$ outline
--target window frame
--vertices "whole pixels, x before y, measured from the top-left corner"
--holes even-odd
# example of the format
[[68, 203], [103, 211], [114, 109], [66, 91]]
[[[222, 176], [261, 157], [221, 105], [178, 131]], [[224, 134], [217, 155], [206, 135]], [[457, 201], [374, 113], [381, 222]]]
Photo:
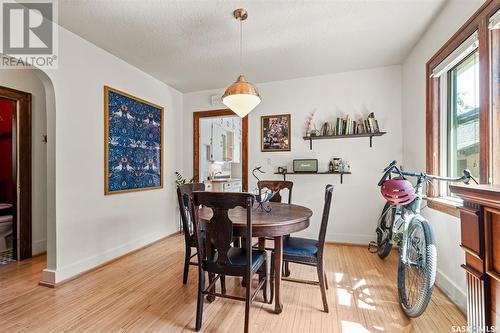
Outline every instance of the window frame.
[[[442, 158], [447, 158], [443, 154], [441, 126], [448, 126], [441, 121], [443, 109], [440, 77], [432, 77], [431, 75], [436, 67], [472, 35], [477, 31], [479, 43], [479, 83], [480, 87], [479, 96], [479, 122], [480, 140], [479, 157], [481, 162], [480, 167], [480, 183], [487, 184], [491, 182], [491, 156], [490, 151], [491, 141], [490, 96], [491, 92], [490, 79], [491, 67], [489, 19], [500, 7], [500, 3], [496, 0], [487, 0], [475, 13], [441, 48], [426, 64], [426, 173], [441, 175]], [[427, 186], [428, 205], [429, 207], [451, 215], [458, 216], [457, 208], [461, 203], [447, 199], [443, 195], [443, 190], [436, 181], [431, 186]]]

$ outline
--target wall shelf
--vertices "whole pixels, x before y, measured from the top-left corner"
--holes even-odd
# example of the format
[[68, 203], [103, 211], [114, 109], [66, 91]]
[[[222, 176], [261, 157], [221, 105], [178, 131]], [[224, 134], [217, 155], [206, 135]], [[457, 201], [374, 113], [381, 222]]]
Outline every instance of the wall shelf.
[[372, 147], [372, 141], [373, 137], [385, 135], [388, 132], [378, 132], [376, 133], [352, 134], [346, 135], [338, 135], [332, 136], [334, 135], [322, 136], [304, 136], [303, 139], [310, 142], [310, 149], [311, 151], [313, 146], [312, 144], [313, 140], [334, 139], [343, 139], [352, 138], [369, 137], [370, 147]]
[[351, 174], [351, 172], [292, 172], [282, 173], [276, 172], [273, 174], [282, 175], [283, 177], [283, 179], [285, 182], [287, 174], [288, 175], [327, 175], [325, 174], [334, 175], [340, 175], [340, 182], [342, 185], [343, 181], [343, 175], [347, 174]]

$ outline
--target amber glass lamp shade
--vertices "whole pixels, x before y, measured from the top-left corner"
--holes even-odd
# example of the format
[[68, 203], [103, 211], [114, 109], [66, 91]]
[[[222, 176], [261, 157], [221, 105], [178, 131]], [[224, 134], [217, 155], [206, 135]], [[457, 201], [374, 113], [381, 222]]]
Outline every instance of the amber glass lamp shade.
[[236, 81], [231, 85], [227, 88], [222, 98], [223, 104], [225, 105], [239, 116], [242, 118], [244, 117], [249, 113], [260, 103], [261, 99], [257, 89], [250, 83], [246, 81], [244, 76], [240, 75]]

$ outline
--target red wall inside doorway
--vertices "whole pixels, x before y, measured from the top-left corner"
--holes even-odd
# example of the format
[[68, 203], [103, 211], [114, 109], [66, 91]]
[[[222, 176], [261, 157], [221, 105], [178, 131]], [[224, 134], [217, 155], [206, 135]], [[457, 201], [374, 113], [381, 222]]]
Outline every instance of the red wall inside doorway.
[[0, 97], [0, 200], [9, 203], [13, 203], [13, 172], [12, 167], [13, 159], [12, 135], [13, 117], [13, 113], [15, 105], [14, 101]]

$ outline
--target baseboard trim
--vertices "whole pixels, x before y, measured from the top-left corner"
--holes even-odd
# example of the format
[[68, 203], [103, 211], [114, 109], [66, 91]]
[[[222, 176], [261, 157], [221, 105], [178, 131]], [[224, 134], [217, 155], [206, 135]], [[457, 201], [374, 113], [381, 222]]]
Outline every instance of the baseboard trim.
[[326, 237], [327, 242], [338, 243], [359, 245], [368, 246], [369, 243], [375, 239], [375, 235], [350, 234], [341, 234], [337, 233], [333, 234], [327, 234]]
[[40, 286], [46, 286], [44, 287], [54, 288], [55, 286], [55, 270], [45, 269], [42, 271], [42, 280], [38, 282]]
[[58, 282], [55, 282], [55, 271], [46, 269], [44, 270], [42, 279], [39, 283], [39, 285], [51, 288], [56, 288], [64, 284], [79, 278], [85, 275], [117, 261], [128, 256], [145, 249], [157, 243], [178, 235], [180, 235], [178, 231], [158, 239], [154, 241], [128, 252], [106, 261], [96, 266], [89, 269], [83, 271], [75, 275]]
[[40, 253], [34, 254], [33, 253], [32, 258], [36, 258], [37, 257], [46, 255], [48, 253], [45, 251], [41, 252], [38, 252]]
[[447, 276], [439, 270], [438, 270], [436, 274], [436, 279], [435, 284], [443, 293], [443, 294], [465, 314], [467, 306], [466, 302], [467, 298], [466, 294]]
[[340, 246], [348, 246], [368, 248], [368, 244], [361, 244], [355, 243], [341, 242], [329, 241], [325, 241], [326, 244], [328, 244]]
[[44, 240], [36, 240], [32, 242], [32, 256], [35, 256], [42, 253], [46, 252], [46, 247], [47, 249], [46, 243], [46, 239], [42, 239]]
[[39, 281], [38, 285], [39, 284], [41, 286], [47, 287], [50, 288], [55, 288], [55, 284], [50, 282], [44, 281]]

